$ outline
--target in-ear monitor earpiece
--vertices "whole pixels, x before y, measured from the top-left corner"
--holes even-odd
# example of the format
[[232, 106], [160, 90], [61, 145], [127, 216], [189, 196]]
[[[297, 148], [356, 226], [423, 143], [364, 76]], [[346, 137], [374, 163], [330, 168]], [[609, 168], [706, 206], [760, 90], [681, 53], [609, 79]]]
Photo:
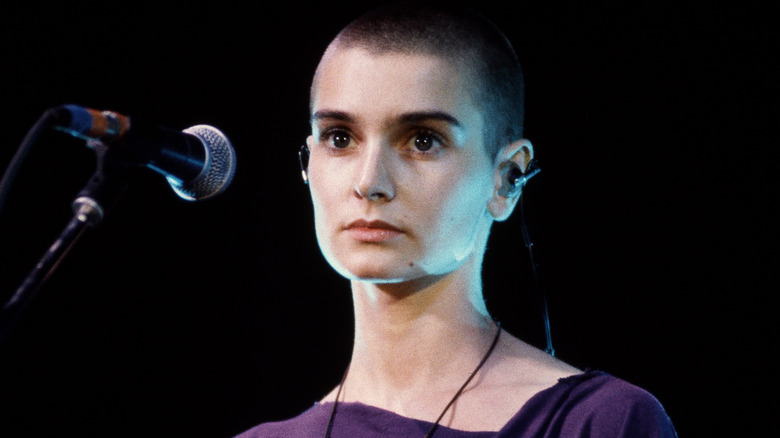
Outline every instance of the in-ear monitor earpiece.
[[298, 156], [301, 169], [302, 177], [304, 184], [308, 184], [308, 180], [307, 171], [309, 156], [309, 151], [306, 145], [302, 145], [298, 152]]
[[498, 192], [499, 195], [505, 197], [511, 197], [516, 195], [528, 181], [540, 171], [534, 159], [528, 166], [527, 172], [523, 173], [518, 164], [512, 161], [508, 161], [503, 164], [501, 170], [502, 180], [502, 184]]

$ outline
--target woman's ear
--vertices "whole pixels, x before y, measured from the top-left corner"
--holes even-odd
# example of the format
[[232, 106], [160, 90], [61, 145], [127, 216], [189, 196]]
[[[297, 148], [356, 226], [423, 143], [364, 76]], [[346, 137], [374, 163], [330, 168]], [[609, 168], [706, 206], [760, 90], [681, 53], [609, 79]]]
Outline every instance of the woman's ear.
[[534, 156], [533, 147], [530, 141], [526, 139], [521, 139], [502, 148], [497, 155], [494, 165], [494, 191], [488, 206], [489, 211], [494, 220], [499, 221], [506, 220], [511, 214], [521, 194], [523, 183], [522, 175], [526, 173]]

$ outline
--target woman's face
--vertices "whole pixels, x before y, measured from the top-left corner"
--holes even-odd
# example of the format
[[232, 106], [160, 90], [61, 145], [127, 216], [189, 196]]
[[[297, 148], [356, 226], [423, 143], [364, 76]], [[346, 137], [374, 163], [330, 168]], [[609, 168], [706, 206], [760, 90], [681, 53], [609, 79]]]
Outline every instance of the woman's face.
[[322, 61], [315, 79], [312, 97], [312, 134], [307, 140], [311, 154], [308, 170], [318, 242], [328, 262], [346, 278], [382, 282], [399, 282], [448, 273], [458, 268], [470, 257], [481, 257], [492, 219], [487, 208], [494, 191], [494, 167], [492, 158], [485, 152], [483, 115], [473, 101], [467, 83], [458, 70], [442, 59], [430, 56], [392, 53], [376, 55], [361, 49], [338, 49], [328, 52]]

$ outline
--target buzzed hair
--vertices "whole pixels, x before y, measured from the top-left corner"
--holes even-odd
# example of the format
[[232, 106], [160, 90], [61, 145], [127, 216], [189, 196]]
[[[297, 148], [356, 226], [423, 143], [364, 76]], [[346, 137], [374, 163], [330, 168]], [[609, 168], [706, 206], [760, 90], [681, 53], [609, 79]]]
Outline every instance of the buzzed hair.
[[504, 146], [523, 137], [524, 100], [524, 82], [521, 66], [513, 47], [501, 30], [491, 21], [477, 12], [461, 7], [416, 2], [412, 3], [398, 3], [378, 8], [358, 18], [346, 26], [336, 37], [330, 45], [340, 48], [360, 48], [376, 54], [393, 53], [430, 55], [443, 58], [457, 66], [465, 69], [466, 76], [475, 79], [475, 103], [480, 106], [486, 121], [485, 143], [487, 151], [492, 158]]

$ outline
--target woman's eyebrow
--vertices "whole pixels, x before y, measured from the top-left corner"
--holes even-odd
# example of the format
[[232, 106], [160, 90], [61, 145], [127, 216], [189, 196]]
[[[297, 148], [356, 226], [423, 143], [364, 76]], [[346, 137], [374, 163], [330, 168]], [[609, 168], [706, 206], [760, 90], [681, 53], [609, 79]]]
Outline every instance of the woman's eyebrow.
[[337, 120], [347, 122], [351, 122], [355, 120], [350, 114], [340, 111], [322, 110], [318, 111], [311, 115], [310, 120], [310, 124], [318, 120], [327, 119]]
[[[448, 113], [439, 111], [416, 111], [402, 114], [398, 119], [401, 123], [408, 124], [414, 124], [426, 121], [443, 121], [455, 127], [461, 128], [462, 125], [455, 117]], [[334, 110], [320, 110], [312, 114], [310, 118], [310, 123], [320, 120], [327, 119], [348, 122], [352, 122], [356, 119], [353, 116], [346, 112]]]
[[462, 128], [462, 124], [453, 116], [445, 112], [437, 111], [422, 111], [420, 112], [412, 112], [403, 114], [399, 117], [401, 122], [407, 124], [414, 124], [426, 121], [443, 121], [455, 127]]

